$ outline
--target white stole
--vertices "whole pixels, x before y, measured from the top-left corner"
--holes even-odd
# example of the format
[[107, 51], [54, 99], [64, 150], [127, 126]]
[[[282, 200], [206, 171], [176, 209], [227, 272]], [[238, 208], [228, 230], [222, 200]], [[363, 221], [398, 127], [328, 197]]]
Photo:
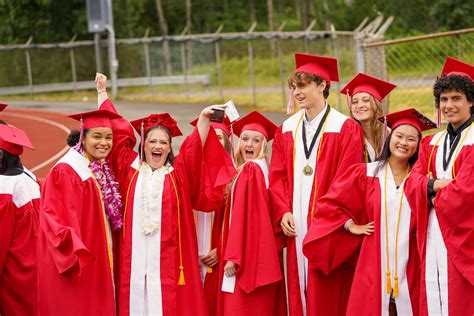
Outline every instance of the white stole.
[[[394, 286], [395, 264], [395, 245], [396, 229], [401, 196], [403, 192], [405, 180], [397, 190], [390, 166], [387, 161], [387, 181], [386, 186], [388, 230], [388, 249], [389, 257], [387, 258], [386, 251], [385, 206], [384, 194], [385, 180], [385, 166], [379, 170], [376, 176], [379, 180], [381, 196], [380, 197], [380, 225], [378, 228], [380, 232], [380, 263], [381, 271], [380, 275], [381, 281], [381, 308], [380, 315], [384, 316], [388, 316], [390, 295], [387, 291], [387, 281], [386, 277], [387, 261], [389, 259], [391, 276], [391, 285]], [[412, 307], [406, 271], [409, 255], [411, 209], [405, 196], [403, 196], [402, 203], [398, 236], [398, 286], [399, 290], [398, 295], [395, 299], [398, 314], [406, 316], [412, 315]], [[367, 176], [372, 177], [378, 162], [367, 164]]]

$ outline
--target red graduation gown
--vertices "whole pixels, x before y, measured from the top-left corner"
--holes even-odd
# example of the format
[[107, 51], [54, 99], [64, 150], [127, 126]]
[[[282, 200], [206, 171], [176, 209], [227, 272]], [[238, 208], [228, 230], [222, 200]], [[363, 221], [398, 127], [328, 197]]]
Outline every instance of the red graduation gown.
[[[210, 212], [217, 201], [222, 201], [225, 186], [230, 180], [235, 172], [231, 159], [220, 144], [212, 128], [203, 149], [197, 128], [181, 145], [180, 152], [173, 163], [173, 171], [166, 175], [163, 186], [161, 225], [160, 260], [160, 270], [162, 310], [162, 315], [207, 315], [206, 301], [199, 273], [196, 234], [192, 208]], [[135, 142], [134, 131], [125, 119], [117, 119], [113, 121], [114, 139], [114, 148], [110, 157], [121, 187], [125, 210], [123, 232], [120, 238], [118, 301], [119, 315], [130, 315], [130, 293], [133, 243], [132, 238], [133, 225], [141, 225], [141, 223], [133, 223], [134, 201], [137, 181], [138, 155], [133, 149]], [[185, 285], [178, 285], [179, 273], [178, 214], [178, 203], [180, 216], [182, 261], [184, 270]], [[116, 111], [110, 100], [106, 100], [100, 107]]]
[[92, 176], [92, 172], [88, 167], [89, 163], [87, 159], [72, 148], [52, 169], [44, 182], [41, 202], [40, 221], [40, 231], [38, 245], [38, 252], [42, 254], [38, 257], [39, 315], [68, 315], [72, 313], [76, 315], [115, 315], [115, 307], [111, 237], [99, 188], [96, 181]]
[[[434, 208], [429, 208], [426, 203], [418, 211], [418, 228], [417, 233], [419, 250], [422, 260], [420, 309], [421, 307], [421, 315], [428, 315], [428, 302], [426, 285], [427, 253], [427, 242], [428, 220], [431, 213], [435, 212], [447, 252], [447, 283], [448, 309], [449, 315], [470, 315], [474, 313], [474, 215], [472, 211], [474, 204], [474, 186], [472, 182], [474, 175], [474, 129], [471, 129], [463, 143], [458, 145], [458, 155], [452, 158], [454, 167], [449, 166], [447, 172], [452, 173], [447, 177], [451, 177], [454, 169], [454, 180], [449, 185], [438, 192], [434, 201]], [[442, 131], [423, 139], [420, 145], [419, 157], [413, 171], [426, 176], [428, 172], [428, 167], [434, 178], [441, 178], [443, 170], [441, 164], [443, 145]], [[462, 133], [468, 133], [467, 129]]]
[[[303, 309], [307, 309], [307, 315], [344, 315], [354, 269], [352, 265], [343, 264], [329, 275], [324, 274], [317, 270], [308, 269], [308, 275], [306, 295], [307, 306], [303, 306], [300, 294], [297, 257], [304, 254], [297, 253], [295, 239], [285, 237], [281, 231], [280, 222], [285, 212], [292, 212], [295, 172], [302, 173], [302, 166], [294, 171], [294, 134], [296, 127], [296, 121], [303, 115], [301, 111], [288, 118], [276, 132], [272, 147], [272, 158], [270, 166], [270, 195], [272, 207], [272, 214], [276, 232], [281, 239], [280, 250], [286, 245], [287, 249], [287, 266], [288, 308], [291, 316], [298, 316], [303, 315]], [[314, 215], [317, 216], [317, 200], [328, 191], [335, 176], [355, 163], [362, 162], [363, 158], [363, 139], [362, 130], [357, 122], [332, 109], [328, 116], [326, 127], [321, 144], [320, 154], [314, 176], [316, 183], [311, 190], [307, 221], [308, 228], [311, 222], [311, 210], [316, 203]], [[301, 131], [297, 132], [297, 141], [302, 142]], [[328, 295], [319, 295], [324, 292]], [[318, 150], [315, 145], [314, 151]]]
[[38, 226], [38, 212], [40, 200], [40, 190], [38, 184], [25, 173], [13, 176], [6, 176], [0, 175], [0, 314], [5, 316], [14, 315], [25, 316], [34, 315], [37, 309], [37, 282], [36, 249]]
[[[277, 282], [282, 278], [279, 264], [277, 250], [270, 215], [268, 191], [264, 173], [261, 168], [267, 168], [265, 160], [261, 160], [258, 162], [250, 161], [244, 164], [235, 181], [225, 210], [222, 237], [222, 259], [219, 263], [219, 282], [218, 315], [230, 316], [235, 315], [278, 315], [275, 302], [285, 298], [277, 296]], [[234, 294], [220, 291], [224, 274], [224, 267], [227, 261], [233, 261], [237, 266], [236, 280]], [[268, 174], [268, 170], [264, 171]]]
[[[357, 263], [347, 308], [346, 315], [388, 315], [388, 298], [386, 292], [386, 283], [382, 284], [381, 280], [385, 278], [386, 266], [382, 262], [381, 243], [385, 243], [385, 235], [382, 231], [381, 226], [383, 220], [382, 195], [382, 181], [377, 177], [373, 177], [376, 163], [367, 164], [355, 164], [348, 169], [335, 180], [330, 191], [318, 201], [319, 213], [305, 238], [303, 250], [313, 267], [326, 273], [330, 272], [346, 262]], [[419, 304], [419, 257], [417, 252], [415, 231], [416, 227], [416, 218], [414, 210], [418, 205], [419, 197], [426, 194], [427, 179], [416, 174], [411, 174], [405, 182], [403, 191], [405, 195], [411, 214], [402, 218], [400, 225], [409, 226], [400, 228], [399, 239], [399, 246], [407, 242], [408, 250], [399, 247], [399, 261], [398, 272], [399, 276], [406, 274], [407, 285], [403, 284], [401, 276], [400, 283], [400, 293], [403, 291], [402, 287], [408, 288], [408, 295], [400, 294], [396, 300], [399, 315], [410, 313], [418, 316]], [[343, 226], [351, 218], [358, 224], [365, 224], [374, 220], [375, 231], [369, 236], [355, 236], [345, 230]], [[403, 261], [403, 250], [408, 257], [407, 261]], [[393, 260], [391, 264], [392, 281], [393, 283]], [[393, 232], [394, 226], [388, 231]], [[398, 208], [398, 197], [396, 203]]]

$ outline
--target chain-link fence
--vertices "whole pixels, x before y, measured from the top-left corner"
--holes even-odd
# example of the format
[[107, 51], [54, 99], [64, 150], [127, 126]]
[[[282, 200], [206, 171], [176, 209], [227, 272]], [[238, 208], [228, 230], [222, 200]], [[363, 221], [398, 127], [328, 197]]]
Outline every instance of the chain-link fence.
[[[119, 87], [140, 86], [132, 89], [120, 89], [119, 95], [126, 98], [129, 93], [139, 98], [163, 96], [171, 101], [188, 97], [192, 100], [225, 100], [229, 98], [238, 98], [240, 102], [254, 105], [271, 104], [284, 108], [287, 96], [287, 77], [294, 68], [294, 52], [300, 52], [337, 57], [339, 61], [340, 75], [341, 80], [349, 80], [357, 69], [355, 51], [355, 34], [361, 33], [338, 31], [318, 31], [284, 32], [271, 32], [223, 33], [176, 36], [116, 40], [116, 50], [119, 63], [118, 74]], [[10, 94], [29, 93], [32, 97], [36, 92], [78, 90], [86, 88], [93, 89], [93, 79], [97, 70], [108, 71], [108, 54], [107, 41], [96, 42], [92, 40], [50, 44], [39, 44], [31, 43], [13, 46], [0, 45], [0, 94]], [[169, 43], [172, 73], [166, 71], [163, 55], [164, 39]], [[331, 95], [330, 103], [341, 108], [341, 98], [336, 91], [342, 84], [336, 84]]]
[[473, 48], [474, 38], [474, 28], [462, 30], [426, 35], [402, 39], [375, 42], [365, 41], [363, 45], [365, 64], [365, 73], [393, 82], [399, 86], [389, 95], [389, 111], [394, 111], [410, 107], [414, 107], [433, 118], [436, 118], [432, 89], [434, 82], [441, 71], [447, 55], [470, 64], [474, 64], [474, 52]]

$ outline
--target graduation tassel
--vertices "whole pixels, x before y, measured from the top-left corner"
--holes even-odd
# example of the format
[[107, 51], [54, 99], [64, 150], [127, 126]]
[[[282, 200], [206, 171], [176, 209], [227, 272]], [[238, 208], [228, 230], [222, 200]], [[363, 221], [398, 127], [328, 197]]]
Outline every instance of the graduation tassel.
[[392, 292], [391, 279], [391, 275], [390, 271], [387, 271], [386, 273], [387, 289], [387, 293], [391, 294]]
[[142, 120], [141, 124], [140, 133], [141, 140], [140, 145], [140, 165], [141, 165], [144, 159], [144, 141], [144, 123]]
[[184, 268], [181, 264], [179, 267], [180, 271], [179, 276], [178, 285], [183, 286], [187, 283], [185, 283], [184, 272]]
[[351, 115], [351, 96], [349, 94], [349, 89], [347, 89], [346, 92], [346, 98], [347, 102], [348, 110], [349, 115]]
[[398, 277], [396, 274], [394, 277], [394, 285], [392, 297], [395, 298], [398, 296]]
[[288, 115], [293, 114], [294, 108], [294, 88], [290, 89], [289, 94], [287, 106], [287, 113]]

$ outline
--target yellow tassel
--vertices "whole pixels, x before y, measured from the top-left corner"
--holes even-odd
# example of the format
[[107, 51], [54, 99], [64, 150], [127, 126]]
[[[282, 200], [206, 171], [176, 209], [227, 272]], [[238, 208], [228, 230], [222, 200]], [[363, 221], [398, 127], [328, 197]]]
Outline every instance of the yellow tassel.
[[398, 276], [394, 276], [394, 287], [392, 296], [395, 298], [398, 296]]
[[213, 271], [212, 267], [209, 267], [208, 265], [207, 269], [207, 273], [213, 273]]
[[392, 292], [391, 280], [391, 276], [390, 271], [387, 271], [386, 273], [387, 289], [387, 293], [391, 294]]
[[185, 284], [184, 272], [184, 268], [183, 266], [179, 266], [180, 272], [179, 276], [178, 285], [184, 286], [186, 283]]

